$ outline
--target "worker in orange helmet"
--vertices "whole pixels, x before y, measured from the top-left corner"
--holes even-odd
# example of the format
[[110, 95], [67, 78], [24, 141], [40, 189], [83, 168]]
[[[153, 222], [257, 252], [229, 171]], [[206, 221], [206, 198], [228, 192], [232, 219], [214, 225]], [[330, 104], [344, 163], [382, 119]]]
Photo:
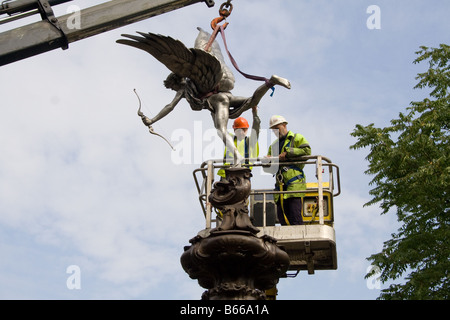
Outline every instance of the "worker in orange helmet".
[[[244, 164], [249, 164], [249, 158], [257, 158], [259, 155], [259, 146], [258, 141], [260, 126], [261, 121], [257, 114], [257, 106], [252, 108], [253, 120], [251, 132], [249, 138], [247, 135], [250, 127], [248, 121], [243, 117], [239, 117], [233, 122], [233, 126], [234, 134], [235, 135], [231, 134], [234, 144], [238, 151], [245, 159]], [[234, 157], [233, 153], [225, 148], [224, 157], [224, 164], [228, 165], [234, 161]], [[225, 178], [225, 172], [223, 168], [218, 171], [218, 175]]]

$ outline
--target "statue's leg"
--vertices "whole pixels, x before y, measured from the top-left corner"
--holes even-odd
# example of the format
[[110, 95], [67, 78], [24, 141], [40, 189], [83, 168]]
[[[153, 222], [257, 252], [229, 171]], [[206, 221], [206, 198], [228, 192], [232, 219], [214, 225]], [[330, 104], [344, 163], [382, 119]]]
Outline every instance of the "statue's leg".
[[258, 105], [263, 97], [267, 92], [271, 88], [275, 85], [280, 85], [288, 89], [292, 88], [288, 80], [275, 75], [273, 75], [268, 83], [263, 84], [256, 89], [251, 98], [235, 97], [231, 97], [230, 105], [234, 106], [234, 110], [230, 117], [231, 118], [236, 118], [240, 116], [244, 112], [254, 107], [258, 106]]
[[280, 85], [288, 89], [292, 88], [291, 87], [290, 83], [288, 80], [275, 75], [273, 75], [270, 79], [269, 83], [266, 83], [258, 87], [255, 91], [251, 99], [251, 100], [246, 107], [246, 111], [247, 110], [254, 107], [258, 105], [263, 96], [267, 93], [267, 91], [275, 85]]
[[234, 162], [237, 166], [243, 159], [234, 144], [232, 137], [228, 134], [227, 127], [229, 116], [229, 105], [230, 101], [229, 98], [229, 94], [223, 93], [219, 93], [210, 97], [209, 100], [215, 111], [213, 115], [214, 125], [216, 129], [219, 136], [228, 150], [232, 150], [234, 155], [235, 160]]
[[291, 85], [289, 81], [287, 79], [280, 77], [276, 75], [272, 75], [272, 76], [270, 79], [270, 83], [274, 85], [280, 85], [288, 89], [291, 89]]

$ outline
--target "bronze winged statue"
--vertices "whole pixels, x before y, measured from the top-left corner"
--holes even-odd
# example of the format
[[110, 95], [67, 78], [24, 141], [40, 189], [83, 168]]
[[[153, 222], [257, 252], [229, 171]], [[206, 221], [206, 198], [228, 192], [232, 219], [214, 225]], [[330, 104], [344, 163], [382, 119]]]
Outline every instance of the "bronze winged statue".
[[126, 39], [120, 39], [116, 42], [141, 49], [149, 53], [168, 68], [171, 72], [164, 82], [165, 87], [177, 91], [174, 99], [168, 104], [152, 119], [146, 117], [142, 118], [145, 125], [149, 126], [162, 118], [171, 112], [182, 98], [186, 99], [194, 111], [206, 109], [210, 111], [219, 136], [229, 150], [234, 150], [234, 156], [237, 164], [242, 161], [242, 157], [237, 150], [231, 137], [227, 132], [227, 126], [228, 120], [237, 118], [245, 111], [257, 106], [259, 102], [268, 90], [276, 84], [290, 89], [290, 84], [288, 80], [274, 75], [264, 84], [258, 87], [251, 97], [240, 97], [232, 95], [230, 91], [234, 88], [235, 78], [230, 69], [225, 63], [218, 43], [214, 40], [208, 51], [204, 49], [212, 35], [198, 27], [199, 32], [193, 48], [188, 48], [181, 42], [170, 37], [157, 34], [137, 32], [141, 36], [122, 34]]

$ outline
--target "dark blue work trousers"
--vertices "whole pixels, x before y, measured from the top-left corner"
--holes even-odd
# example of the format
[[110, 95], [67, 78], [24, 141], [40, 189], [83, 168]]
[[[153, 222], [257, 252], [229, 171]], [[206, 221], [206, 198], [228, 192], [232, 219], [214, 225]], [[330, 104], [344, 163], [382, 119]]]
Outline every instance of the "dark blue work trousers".
[[281, 225], [287, 225], [284, 216], [285, 215], [288, 220], [290, 225], [303, 225], [303, 221], [301, 212], [302, 212], [302, 197], [291, 197], [291, 198], [283, 199], [284, 215], [280, 200], [277, 203], [277, 213], [278, 219]]

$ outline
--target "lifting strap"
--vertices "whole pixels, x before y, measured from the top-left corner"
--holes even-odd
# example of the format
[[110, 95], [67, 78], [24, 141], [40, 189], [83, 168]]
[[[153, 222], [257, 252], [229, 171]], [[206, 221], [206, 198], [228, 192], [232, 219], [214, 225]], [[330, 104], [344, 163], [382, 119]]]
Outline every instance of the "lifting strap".
[[273, 90], [271, 96], [273, 96], [274, 91], [274, 87], [273, 83], [270, 82], [270, 80], [264, 77], [260, 76], [256, 76], [245, 73], [240, 70], [235, 60], [228, 49], [225, 36], [224, 30], [225, 28], [221, 25], [220, 27], [219, 25], [221, 35], [224, 43], [224, 46], [228, 55], [230, 60], [237, 71], [243, 75], [244, 77], [252, 80], [263, 81], [266, 83], [266, 86]]
[[[218, 32], [220, 32], [222, 37], [225, 49], [228, 55], [230, 60], [237, 71], [243, 75], [244, 77], [252, 80], [263, 81], [265, 82], [266, 86], [272, 90], [271, 96], [273, 96], [275, 88], [273, 83], [270, 82], [270, 80], [264, 77], [251, 75], [241, 71], [235, 60], [228, 49], [227, 45], [224, 31], [228, 24], [228, 21], [222, 25], [216, 24], [226, 19], [230, 15], [233, 8], [230, 1], [222, 4], [219, 10], [220, 17], [216, 18], [211, 22], [211, 26], [214, 31], [213, 32], [204, 50], [208, 52], [210, 48], [217, 35]], [[230, 10], [224, 9], [224, 8], [229, 6]]]

